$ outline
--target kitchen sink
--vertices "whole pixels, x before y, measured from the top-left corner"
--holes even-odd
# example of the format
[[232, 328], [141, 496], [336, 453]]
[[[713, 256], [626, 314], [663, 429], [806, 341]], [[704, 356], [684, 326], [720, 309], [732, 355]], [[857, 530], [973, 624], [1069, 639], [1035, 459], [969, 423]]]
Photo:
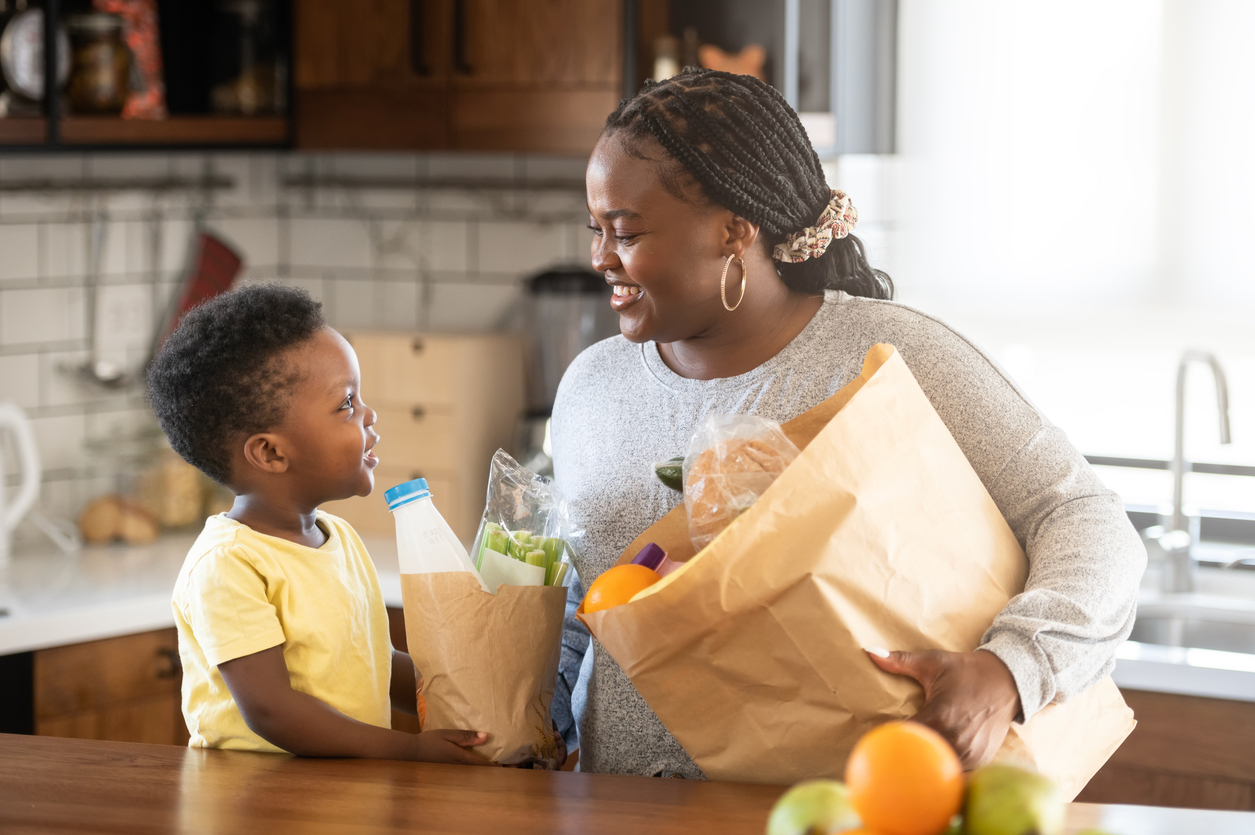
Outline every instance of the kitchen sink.
[[1255, 623], [1242, 623], [1218, 618], [1210, 620], [1200, 616], [1144, 616], [1139, 614], [1129, 640], [1144, 643], [1178, 647], [1186, 647], [1242, 653], [1255, 654]]

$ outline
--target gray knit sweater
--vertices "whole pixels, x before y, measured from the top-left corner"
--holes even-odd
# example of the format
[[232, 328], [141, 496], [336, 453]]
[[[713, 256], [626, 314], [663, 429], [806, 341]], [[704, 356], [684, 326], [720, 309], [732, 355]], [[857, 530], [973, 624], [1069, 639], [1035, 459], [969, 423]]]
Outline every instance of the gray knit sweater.
[[[783, 423], [827, 399], [859, 373], [865, 352], [875, 343], [894, 344], [1028, 553], [1029, 573], [1025, 591], [1011, 600], [984, 637], [983, 647], [997, 654], [1014, 674], [1026, 718], [1048, 703], [1078, 694], [1113, 669], [1115, 648], [1129, 635], [1146, 554], [1116, 494], [1104, 487], [1079, 453], [985, 354], [940, 321], [900, 304], [829, 292], [821, 309], [797, 338], [776, 356], [746, 375], [706, 381], [681, 378], [663, 364], [655, 344], [635, 345], [618, 336], [594, 345], [577, 358], [562, 380], [553, 413], [552, 434], [556, 480], [588, 534], [575, 564], [582, 584], [572, 588], [571, 602], [577, 602], [587, 584], [608, 568], [634, 538], [681, 500], [652, 476], [652, 462], [684, 454], [695, 425], [707, 413], [755, 413]], [[577, 726], [581, 770], [649, 775], [670, 772], [701, 778], [700, 770], [654, 714], [607, 652], [574, 620], [568, 618], [555, 718]]]

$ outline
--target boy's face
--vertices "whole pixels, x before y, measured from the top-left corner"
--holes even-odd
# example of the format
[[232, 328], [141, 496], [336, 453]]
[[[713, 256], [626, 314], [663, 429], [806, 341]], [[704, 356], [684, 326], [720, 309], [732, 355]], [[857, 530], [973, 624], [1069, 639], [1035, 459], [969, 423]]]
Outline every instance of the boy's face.
[[355, 352], [345, 339], [331, 328], [325, 327], [289, 355], [286, 361], [301, 365], [300, 382], [294, 387], [283, 424], [278, 433], [286, 442], [289, 463], [286, 475], [291, 480], [293, 492], [313, 505], [337, 499], [368, 495], [374, 487], [374, 468], [379, 462], [372, 449], [380, 439], [373, 429], [377, 414], [361, 400], [359, 367]]

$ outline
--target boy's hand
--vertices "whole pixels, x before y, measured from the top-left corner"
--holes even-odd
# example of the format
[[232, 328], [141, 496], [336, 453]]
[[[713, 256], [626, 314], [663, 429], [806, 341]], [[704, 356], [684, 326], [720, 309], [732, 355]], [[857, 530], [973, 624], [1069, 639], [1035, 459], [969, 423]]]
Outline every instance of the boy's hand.
[[480, 732], [441, 729], [422, 732], [414, 736], [414, 760], [428, 762], [497, 767], [496, 765], [470, 749], [487, 742], [487, 734]]

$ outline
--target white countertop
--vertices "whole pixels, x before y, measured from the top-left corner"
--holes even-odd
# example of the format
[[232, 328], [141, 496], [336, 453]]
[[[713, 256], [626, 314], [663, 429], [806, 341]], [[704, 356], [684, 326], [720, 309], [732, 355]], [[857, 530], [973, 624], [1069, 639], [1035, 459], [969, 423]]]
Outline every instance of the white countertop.
[[[185, 556], [195, 536], [191, 533], [167, 535], [150, 546], [133, 547], [120, 545], [87, 547], [77, 555], [67, 556], [49, 546], [20, 550], [6, 569], [0, 569], [0, 612], [0, 655], [102, 639], [174, 626], [169, 596]], [[1113, 678], [1122, 688], [1255, 701], [1255, 655], [1156, 646], [1129, 641], [1119, 649]], [[402, 606], [395, 540], [389, 537], [363, 537], [378, 571], [385, 602], [394, 608]]]
[[[87, 546], [77, 554], [65, 555], [49, 543], [18, 550], [7, 567], [0, 567], [0, 613], [0, 655], [65, 645], [172, 627], [171, 592], [186, 555], [196, 536], [192, 533], [168, 534], [148, 546]], [[394, 539], [365, 537], [364, 541], [375, 562], [386, 604], [401, 607], [400, 583]]]

